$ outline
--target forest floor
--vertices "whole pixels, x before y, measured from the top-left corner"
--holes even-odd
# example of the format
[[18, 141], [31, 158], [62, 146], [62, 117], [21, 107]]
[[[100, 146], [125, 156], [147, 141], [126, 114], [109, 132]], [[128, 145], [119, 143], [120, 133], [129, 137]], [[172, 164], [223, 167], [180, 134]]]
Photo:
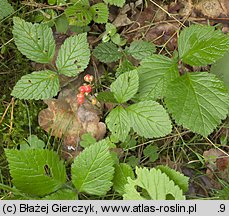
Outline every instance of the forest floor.
[[[118, 154], [132, 167], [138, 166], [153, 167], [157, 165], [166, 165], [182, 173], [190, 178], [189, 190], [186, 194], [187, 199], [229, 199], [229, 119], [227, 118], [211, 135], [205, 137], [178, 126], [174, 126], [172, 133], [162, 138], [146, 139], [136, 135], [132, 140], [128, 151], [123, 152], [125, 143], [117, 147]], [[40, 112], [47, 107], [43, 101], [27, 100], [21, 100], [11, 97], [11, 92], [17, 81], [24, 75], [43, 67], [43, 65], [33, 63], [19, 52], [14, 42], [12, 32], [13, 25], [12, 16], [18, 16], [29, 22], [34, 22], [38, 20], [52, 21], [53, 17], [48, 15], [53, 13], [58, 14], [62, 12], [62, 8], [54, 5], [50, 6], [47, 1], [29, 0], [21, 1], [9, 0], [15, 11], [12, 15], [0, 20], [0, 168], [1, 174], [0, 183], [11, 185], [11, 181], [6, 159], [4, 153], [4, 148], [17, 148], [18, 144], [26, 141], [30, 135], [35, 135], [46, 143], [52, 143], [52, 148], [57, 149], [60, 144], [68, 141], [58, 138], [51, 137], [42, 127], [38, 117]], [[223, 0], [176, 0], [172, 1], [168, 0], [127, 0], [126, 4], [121, 8], [110, 6], [109, 22], [115, 25], [120, 36], [129, 44], [133, 41], [141, 39], [154, 43], [157, 48], [157, 53], [172, 57], [177, 50], [178, 32], [185, 26], [192, 24], [210, 25], [222, 30], [225, 34], [229, 34], [229, 1]], [[98, 91], [104, 86], [109, 86], [114, 79], [115, 64], [102, 64], [92, 59], [86, 73], [97, 70]], [[90, 23], [87, 30], [90, 46], [94, 48], [102, 39], [105, 28], [103, 24]], [[53, 27], [56, 43], [62, 44], [64, 39], [73, 32], [57, 33], [54, 25]], [[203, 67], [186, 67], [190, 71], [209, 71], [211, 66]], [[100, 118], [104, 121], [107, 110], [112, 109], [108, 103]], [[74, 82], [74, 87], [82, 85], [82, 76]], [[140, 63], [131, 58], [132, 63], [136, 66]], [[100, 2], [99, 0], [92, 0], [91, 5]], [[63, 80], [64, 85], [68, 86], [69, 80]], [[154, 146], [148, 149], [148, 155], [146, 145]]]

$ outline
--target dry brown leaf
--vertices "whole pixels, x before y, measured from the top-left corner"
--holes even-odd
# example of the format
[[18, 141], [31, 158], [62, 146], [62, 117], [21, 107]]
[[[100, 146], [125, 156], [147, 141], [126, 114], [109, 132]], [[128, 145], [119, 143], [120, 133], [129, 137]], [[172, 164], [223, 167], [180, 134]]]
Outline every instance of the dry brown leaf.
[[202, 1], [196, 5], [195, 4], [195, 9], [200, 12], [205, 16], [213, 18], [216, 17], [217, 17], [221, 16], [219, 15], [224, 13], [223, 9], [220, 4], [218, 0], [204, 0]]
[[227, 0], [202, 0], [194, 6], [195, 10], [199, 12], [204, 16], [211, 18], [225, 17], [229, 16], [229, 1]]
[[161, 24], [153, 28], [152, 28], [146, 33], [145, 38], [146, 40], [155, 42], [154, 43], [154, 44], [159, 45], [167, 44], [167, 48], [170, 50], [175, 50], [177, 47], [177, 34], [176, 34], [178, 27], [179, 29], [179, 24], [177, 23], [172, 24], [168, 23], [164, 23], [166, 24]]
[[207, 170], [206, 173], [209, 177], [214, 178], [214, 174], [217, 174], [220, 178], [224, 179], [228, 179], [229, 175], [228, 171], [229, 159], [228, 155], [222, 151], [218, 149], [211, 149], [209, 150], [204, 152], [203, 155], [206, 161]]
[[193, 10], [193, 4], [192, 0], [180, 0], [180, 4], [182, 5], [181, 8], [180, 12], [179, 10], [179, 15], [183, 17], [189, 17]]
[[130, 20], [127, 16], [127, 14], [119, 14], [113, 22], [113, 23], [116, 27], [120, 27], [129, 25], [133, 23], [134, 22]]
[[91, 133], [93, 137], [99, 140], [103, 138], [106, 132], [106, 125], [100, 121], [99, 115], [101, 114], [101, 110], [92, 105], [90, 101], [86, 100], [84, 104], [80, 106], [77, 104], [75, 91], [67, 89], [59, 95], [58, 99], [50, 99], [44, 101], [49, 107], [41, 111], [38, 116], [39, 125], [47, 132], [54, 136], [59, 138], [63, 138], [63, 144], [62, 149], [64, 153], [64, 157], [67, 158], [76, 156], [81, 136], [86, 133]]
[[129, 43], [135, 40], [137, 40], [143, 37], [144, 37], [145, 40], [150, 41], [154, 43], [159, 46], [166, 44], [169, 50], [173, 50], [177, 48], [177, 39], [176, 32], [179, 28], [179, 23], [175, 22], [171, 23], [167, 22], [169, 23], [163, 22], [168, 19], [168, 15], [167, 15], [166, 11], [170, 10], [169, 9], [168, 5], [160, 5], [161, 8], [159, 8], [155, 5], [151, 3], [149, 3], [147, 7], [142, 11], [140, 11], [136, 14], [133, 17], [133, 21], [135, 22], [127, 32], [125, 36], [127, 39]]

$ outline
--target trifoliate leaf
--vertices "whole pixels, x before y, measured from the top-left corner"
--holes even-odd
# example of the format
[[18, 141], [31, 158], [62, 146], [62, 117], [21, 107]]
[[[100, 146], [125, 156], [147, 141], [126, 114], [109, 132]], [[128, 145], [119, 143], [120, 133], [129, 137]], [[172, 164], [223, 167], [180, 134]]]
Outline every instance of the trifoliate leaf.
[[35, 100], [52, 98], [52, 97], [56, 96], [59, 90], [59, 81], [58, 76], [55, 72], [47, 70], [43, 71], [36, 71], [30, 74], [22, 76], [20, 80], [15, 85], [11, 94], [13, 96], [20, 99], [35, 99]]
[[125, 52], [126, 50], [127, 54], [131, 55], [135, 58], [139, 60], [143, 60], [145, 58], [151, 56], [154, 52], [155, 54], [156, 49], [155, 45], [149, 42], [141, 40], [136, 40], [131, 43], [129, 47], [126, 47]]
[[9, 165], [11, 177], [13, 178], [13, 185], [18, 189], [22, 191], [20, 192], [27, 193], [32, 195], [43, 196], [49, 194], [59, 189], [65, 183], [66, 179], [66, 172], [65, 167], [63, 161], [60, 161], [58, 154], [52, 151], [45, 149], [32, 149], [20, 151], [11, 149], [5, 149], [5, 151]]
[[61, 189], [57, 191], [56, 192], [46, 196], [41, 199], [45, 200], [78, 200], [78, 196], [73, 190], [65, 189]]
[[122, 57], [122, 53], [120, 52], [118, 48], [115, 44], [111, 42], [106, 42], [108, 43], [101, 43], [94, 49], [93, 53], [96, 58], [100, 61], [106, 63], [114, 62], [118, 60]]
[[107, 5], [103, 3], [96, 3], [98, 4], [94, 4], [90, 9], [91, 13], [92, 13], [92, 17], [94, 21], [94, 22], [99, 23], [107, 23], [108, 19], [108, 15], [109, 13]]
[[115, 165], [115, 172], [113, 180], [113, 187], [115, 191], [122, 195], [125, 193], [125, 186], [127, 183], [127, 178], [130, 177], [132, 179], [134, 179], [134, 174], [132, 169], [129, 165], [125, 163], [123, 163]]
[[81, 26], [85, 26], [89, 24], [92, 20], [92, 16], [93, 16], [91, 11], [89, 9], [91, 8], [87, 5], [86, 5], [78, 3], [65, 9], [65, 13], [68, 18], [69, 24], [72, 25]]
[[158, 147], [153, 145], [148, 145], [143, 151], [143, 153], [145, 157], [149, 157], [151, 163], [152, 162], [153, 162], [157, 160], [158, 158]]
[[76, 76], [86, 68], [89, 62], [90, 58], [90, 52], [89, 45], [87, 41], [87, 37], [86, 33], [85, 33], [67, 38], [64, 43], [61, 47], [59, 51], [56, 63], [58, 70], [58, 72], [63, 74], [67, 76]]
[[94, 144], [89, 147], [84, 149], [84, 151], [77, 156], [72, 167], [72, 181], [76, 188], [80, 192], [84, 192], [90, 194], [101, 196], [106, 194], [106, 192], [110, 190], [112, 183], [111, 181], [113, 177], [114, 171], [114, 162], [109, 151], [106, 139]]
[[131, 127], [132, 125], [134, 131], [138, 133], [141, 136], [148, 138], [161, 137], [166, 135], [170, 133], [172, 128], [171, 123], [169, 116], [164, 108], [158, 103], [154, 101], [144, 101], [129, 106], [127, 109], [128, 115], [131, 121]]
[[179, 76], [179, 74], [177, 64], [173, 59], [168, 59], [170, 58], [160, 55], [152, 55], [152, 56], [145, 59], [141, 62], [141, 65], [137, 68], [139, 75], [139, 92], [138, 97], [140, 100], [149, 99], [154, 99], [163, 98], [165, 95], [166, 90], [169, 83], [173, 80]]
[[14, 12], [14, 10], [12, 6], [11, 7], [11, 3], [10, 5], [7, 0], [1, 0], [0, 3], [0, 20]]
[[155, 168], [158, 169], [159, 169], [163, 172], [161, 173], [165, 173], [170, 179], [170, 180], [174, 181], [175, 184], [180, 187], [183, 191], [183, 192], [187, 192], [188, 190], [189, 182], [189, 178], [185, 176], [181, 173], [174, 170], [166, 166], [160, 165]]
[[138, 89], [139, 81], [138, 74], [136, 70], [131, 70], [133, 71], [130, 71], [120, 75], [111, 85], [111, 90], [114, 94], [114, 96], [119, 103], [123, 103], [129, 100], [137, 93]]
[[104, 2], [108, 4], [113, 5], [120, 7], [123, 7], [125, 3], [125, 0], [103, 0]]
[[[175, 200], [185, 200], [185, 196], [183, 196], [182, 191], [172, 180], [170, 180], [168, 176], [160, 171], [161, 170], [157, 170], [154, 168], [149, 170], [146, 168], [140, 168], [136, 167], [136, 169], [137, 179], [134, 180], [130, 178], [128, 178], [128, 184], [125, 185], [125, 192], [123, 196], [124, 200], [144, 200], [148, 199], [155, 200], [165, 200], [172, 196]], [[139, 193], [136, 189], [136, 187], [144, 189], [143, 190], [143, 196]]]
[[113, 136], [116, 136], [119, 140], [124, 142], [130, 130], [130, 121], [127, 114], [126, 110], [123, 107], [119, 106], [114, 109], [112, 109], [112, 110], [106, 118], [106, 122], [108, 129], [112, 132]]
[[178, 46], [179, 56], [183, 62], [192, 66], [204, 66], [213, 63], [217, 60], [221, 58], [229, 48], [229, 37], [221, 32], [223, 31], [217, 30], [215, 31], [215, 27], [200, 25], [193, 25], [188, 28], [185, 28], [181, 33], [178, 40]]
[[14, 24], [12, 33], [13, 32], [15, 43], [20, 52], [28, 58], [33, 61], [41, 63], [49, 63], [53, 59], [55, 52], [55, 43], [52, 31], [47, 25], [43, 24], [34, 24], [27, 22], [26, 22], [22, 19], [18, 17], [14, 17], [13, 20]]
[[227, 52], [223, 57], [223, 58], [218, 60], [217, 62], [216, 60], [216, 63], [212, 65], [210, 72], [214, 74], [219, 78], [224, 81], [224, 82], [226, 85], [229, 91], [229, 52]]
[[228, 111], [228, 105], [229, 105], [227, 89], [222, 81], [221, 81], [214, 75], [210, 74], [206, 72], [197, 72], [193, 73], [188, 73], [178, 78], [172, 82], [168, 87], [168, 92], [167, 90], [165, 101], [169, 111], [172, 115], [178, 125], [182, 125], [187, 128], [191, 130], [204, 136], [208, 136], [217, 126], [221, 121], [226, 118]]
[[96, 140], [90, 133], [86, 133], [81, 136], [80, 146], [82, 146], [84, 148], [89, 147], [89, 146], [94, 144], [95, 142], [96, 144]]

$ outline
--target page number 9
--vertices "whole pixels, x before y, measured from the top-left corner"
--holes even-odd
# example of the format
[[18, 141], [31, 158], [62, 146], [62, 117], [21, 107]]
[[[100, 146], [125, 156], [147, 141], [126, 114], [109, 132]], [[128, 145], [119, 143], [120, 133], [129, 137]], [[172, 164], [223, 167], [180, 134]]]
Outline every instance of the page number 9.
[[217, 212], [225, 212], [225, 204], [220, 204], [220, 210]]

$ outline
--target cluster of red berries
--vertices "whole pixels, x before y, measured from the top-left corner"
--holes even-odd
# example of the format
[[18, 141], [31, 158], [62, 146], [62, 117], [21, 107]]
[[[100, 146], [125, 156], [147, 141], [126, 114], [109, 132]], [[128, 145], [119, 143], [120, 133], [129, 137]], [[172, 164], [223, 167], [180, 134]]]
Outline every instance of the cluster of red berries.
[[[85, 95], [89, 95], [87, 94], [91, 93], [92, 89], [90, 84], [85, 84], [79, 87], [79, 92], [81, 93], [77, 94], [77, 102], [79, 105], [83, 104], [85, 99]], [[94, 80], [94, 77], [91, 75], [88, 74], [84, 76], [84, 81], [90, 83]]]

